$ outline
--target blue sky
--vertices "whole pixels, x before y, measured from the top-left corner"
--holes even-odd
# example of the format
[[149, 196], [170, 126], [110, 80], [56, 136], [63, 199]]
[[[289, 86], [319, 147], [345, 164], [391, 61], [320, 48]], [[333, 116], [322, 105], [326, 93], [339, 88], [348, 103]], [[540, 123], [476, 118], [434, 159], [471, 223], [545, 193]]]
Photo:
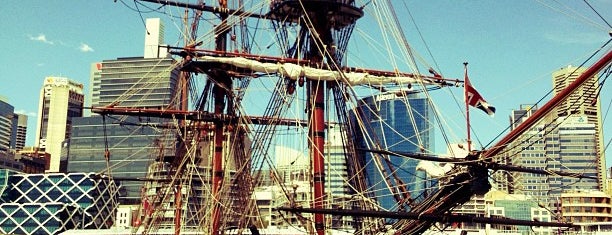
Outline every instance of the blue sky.
[[[550, 73], [569, 64], [577, 65], [608, 39], [610, 28], [603, 23], [583, 1], [520, 0], [514, 1], [482, 1], [476, 0], [412, 1], [393, 1], [409, 41], [422, 56], [447, 77], [463, 78], [463, 61], [469, 62], [471, 81], [486, 99], [497, 107], [497, 114], [493, 119], [474, 109], [472, 116], [476, 135], [485, 145], [507, 126], [509, 112], [520, 105], [534, 103], [552, 88]], [[30, 119], [28, 145], [33, 145], [37, 105], [43, 80], [47, 76], [64, 76], [89, 86], [89, 65], [94, 62], [121, 57], [142, 56], [144, 28], [140, 14], [131, 9], [135, 4], [131, 1], [94, 0], [90, 1], [38, 1], [26, 0], [5, 2], [0, 10], [0, 23], [2, 30], [0, 45], [2, 52], [0, 59], [0, 96], [6, 96], [17, 112], [28, 114]], [[178, 29], [181, 24], [182, 9], [163, 8], [170, 16], [155, 12], [142, 14], [142, 18], [161, 17], [166, 25], [166, 43], [179, 46]], [[374, 27], [367, 17], [359, 21], [352, 40], [358, 42], [369, 34], [376, 33], [369, 27]], [[611, 22], [612, 0], [590, 0], [590, 4]], [[357, 64], [370, 59], [367, 50], [351, 45], [348, 55], [358, 57], [349, 61]], [[408, 8], [427, 44], [426, 49], [410, 18]], [[601, 96], [602, 109], [607, 108], [611, 100], [609, 93]], [[605, 128], [605, 141], [609, 141], [612, 131], [608, 124]], [[612, 91], [608, 82], [603, 92]], [[203, 30], [209, 30], [209, 26], [201, 23]], [[433, 56], [428, 55], [427, 47]], [[609, 150], [608, 159], [612, 158]]]

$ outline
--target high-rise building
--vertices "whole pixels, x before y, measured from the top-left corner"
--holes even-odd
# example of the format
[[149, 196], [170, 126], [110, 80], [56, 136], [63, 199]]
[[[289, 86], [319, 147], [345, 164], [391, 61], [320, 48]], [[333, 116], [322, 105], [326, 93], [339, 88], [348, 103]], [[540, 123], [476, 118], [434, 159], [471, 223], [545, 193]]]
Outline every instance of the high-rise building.
[[[573, 190], [604, 190], [604, 162], [602, 149], [599, 105], [597, 97], [597, 83], [596, 78], [591, 78], [581, 87], [564, 101], [550, 114], [514, 141], [506, 150], [504, 157], [507, 164], [524, 166], [537, 169], [544, 169], [579, 173], [599, 179], [579, 179], [568, 177], [530, 173], [499, 173], [494, 177], [500, 188], [506, 190], [510, 193], [518, 193], [528, 195], [536, 200], [547, 204], [553, 208], [557, 208], [555, 197], [560, 197], [562, 193]], [[559, 93], [575, 80], [586, 69], [569, 66], [553, 73], [554, 93]], [[522, 106], [520, 110], [514, 110], [510, 116], [511, 126], [515, 128], [535, 112], [537, 107], [528, 105]]]
[[[545, 145], [546, 155], [548, 160], [546, 169], [581, 173], [582, 174], [589, 177], [599, 178], [599, 168], [597, 168], [598, 159], [597, 146], [597, 137], [596, 124], [589, 122], [587, 117], [583, 115], [570, 115], [572, 116], [558, 117], [554, 123], [557, 128], [547, 135], [544, 141]], [[587, 190], [591, 191], [603, 189], [601, 180], [587, 179], [581, 179], [552, 175], [547, 179], [550, 189], [550, 195], [556, 196], [566, 191], [577, 190]]]
[[144, 57], [131, 57], [119, 58], [112, 60], [105, 60], [100, 63], [93, 63], [91, 66], [90, 79], [90, 99], [92, 107], [105, 107], [103, 106], [138, 108], [156, 108], [163, 109], [176, 107], [177, 102], [173, 100], [175, 96], [175, 90], [179, 73], [178, 62], [159, 50], [164, 42], [164, 28], [163, 24], [159, 18], [146, 19], [146, 28], [144, 44]]
[[[434, 134], [430, 121], [434, 113], [428, 104], [427, 99], [420, 97], [416, 94], [405, 94], [401, 92], [390, 92], [368, 97], [361, 100], [356, 113], [361, 120], [370, 120], [364, 124], [366, 133], [358, 133], [356, 137], [357, 145], [363, 148], [383, 149], [392, 151], [421, 153], [425, 149], [432, 149], [434, 144]], [[373, 191], [378, 202], [384, 209], [393, 210], [398, 209], [398, 203], [394, 198], [387, 184], [393, 185], [395, 191], [405, 186], [406, 190], [411, 193], [413, 199], [419, 197], [424, 191], [424, 186], [427, 182], [425, 172], [415, 170], [419, 160], [389, 156], [378, 156], [360, 151], [363, 155], [370, 189]]]
[[153, 58], [132, 57], [128, 58], [120, 58], [113, 60], [106, 60], [91, 67], [94, 71], [99, 69], [99, 72], [92, 72], [93, 76], [92, 81], [92, 107], [103, 107], [107, 106], [118, 107], [143, 108], [171, 109], [175, 107], [177, 102], [174, 99], [176, 93], [175, 89], [179, 74], [177, 62], [171, 58]]
[[[594, 76], [589, 79], [556, 108], [556, 112], [559, 117], [581, 117], [586, 119], [586, 122], [593, 126], [594, 136], [594, 147], [591, 152], [595, 154], [589, 157], [591, 167], [594, 165], [596, 169], [598, 180], [598, 190], [604, 190], [605, 174], [605, 160], [603, 144], [601, 113], [598, 91], [599, 89], [598, 77]], [[585, 72], [587, 68], [583, 67], [575, 67], [570, 65], [552, 73], [555, 94], [559, 93], [577, 79], [581, 74]], [[570, 145], [579, 145], [575, 142], [571, 142]]]
[[510, 121], [511, 129], [514, 129], [524, 121], [536, 112], [538, 108], [537, 105], [523, 104], [522, 104], [518, 110], [512, 110], [512, 112], [510, 116]]
[[[143, 125], [142, 120], [137, 117], [124, 117], [120, 118], [113, 116], [104, 117], [99, 115], [89, 117], [73, 118], [72, 135], [66, 152], [67, 158], [67, 172], [95, 172], [107, 174], [111, 174], [115, 177], [122, 177], [141, 178], [146, 176], [148, 165], [154, 161], [156, 156], [166, 156], [174, 154], [174, 136], [165, 134], [158, 129], [151, 126]], [[122, 185], [122, 189], [119, 200], [123, 204], [139, 204], [141, 196], [141, 188], [144, 183], [140, 181], [124, 181]], [[148, 123], [160, 123], [159, 119], [147, 119]], [[107, 162], [105, 155], [107, 147], [110, 155]]]
[[42, 151], [48, 152], [51, 156], [49, 172], [59, 172], [62, 142], [70, 137], [72, 118], [82, 116], [84, 98], [83, 91], [83, 85], [63, 77], [46, 77], [44, 82], [42, 90], [41, 88], [38, 112], [37, 130], [36, 134], [35, 145]]
[[[527, 164], [534, 167], [542, 168], [546, 167], [546, 155], [543, 150], [545, 145], [542, 139], [543, 124], [532, 128], [525, 134], [521, 136], [506, 149], [503, 155], [497, 162], [508, 165], [522, 165]], [[508, 171], [498, 171], [493, 173], [492, 177], [496, 189], [512, 194], [517, 193], [528, 195], [540, 200], [547, 200], [548, 196], [548, 185], [546, 181], [546, 176], [538, 174], [524, 173]], [[517, 127], [534, 113], [538, 110], [537, 105], [523, 104], [516, 110], [512, 110], [511, 114], [509, 118], [512, 131]], [[549, 118], [544, 122], [550, 122], [551, 118]], [[530, 189], [537, 189], [527, 193]]]
[[346, 182], [348, 178], [347, 165], [346, 161], [343, 140], [347, 137], [343, 137], [341, 132], [339, 126], [331, 126], [326, 139], [325, 150], [326, 166], [325, 164], [326, 179], [325, 183], [329, 193], [334, 196], [339, 197], [347, 196], [349, 189]]
[[[102, 63], [98, 62], [96, 63], [92, 63], [90, 67], [90, 78], [88, 91], [86, 99], [86, 106], [96, 107], [93, 105], [95, 104], [99, 104], [99, 97], [101, 77], [101, 73]], [[83, 117], [87, 117], [91, 116], [91, 110], [87, 110]]]
[[13, 117], [13, 125], [11, 141], [11, 148], [17, 150], [21, 150], [24, 148], [26, 140], [27, 128], [27, 122], [28, 118], [27, 115], [15, 113]]
[[[341, 209], [352, 209], [352, 195], [349, 194], [351, 190], [348, 183], [349, 179], [346, 156], [343, 142], [346, 141], [346, 138], [338, 125], [335, 125], [328, 129], [324, 152], [326, 161], [325, 168], [325, 180], [326, 193], [330, 195], [331, 199], [334, 203], [334, 208]], [[331, 227], [333, 229], [346, 229], [351, 228], [353, 218], [349, 216], [333, 216]]]
[[[510, 165], [524, 166], [536, 169], [544, 169], [580, 173], [590, 177], [598, 177], [597, 169], [594, 165], [596, 153], [595, 148], [595, 125], [589, 122], [584, 115], [575, 115], [557, 118], [556, 114], [546, 118], [523, 134], [508, 147], [504, 157]], [[555, 175], [548, 175], [531, 173], [506, 172], [502, 174], [508, 178], [494, 177], [498, 185], [506, 185], [508, 193], [515, 193], [527, 195], [538, 201], [556, 208], [556, 198], [560, 197], [562, 193], [571, 190], [600, 190], [598, 181], [591, 179], [580, 179]], [[533, 110], [526, 111], [522, 110], [514, 113], [524, 112], [528, 116]], [[498, 186], [498, 188], [504, 189], [506, 188]]]
[[[174, 135], [162, 128], [155, 128], [161, 124], [169, 121], [158, 118], [92, 115], [88, 117], [74, 119], [73, 126], [73, 133], [65, 151], [67, 162], [67, 171], [72, 172], [109, 172], [116, 177], [145, 177], [150, 163], [161, 157], [170, 157], [174, 155]], [[108, 106], [130, 108], [165, 109], [173, 109], [177, 107], [173, 99], [176, 93], [175, 89], [179, 74], [176, 61], [162, 53], [158, 54], [152, 53], [153, 48], [157, 51], [159, 44], [163, 42], [163, 26], [158, 19], [148, 19], [145, 37], [145, 57], [129, 57], [103, 61], [91, 65], [90, 80], [90, 94], [89, 101], [93, 107], [104, 107]], [[136, 204], [140, 201], [143, 182], [133, 181], [123, 183], [120, 198], [121, 204]], [[108, 159], [104, 158], [107, 151], [110, 155]]]
[[[557, 116], [569, 116], [575, 114], [585, 115], [589, 118], [589, 122], [596, 123], [598, 119], [597, 117], [600, 109], [597, 93], [598, 87], [597, 76], [590, 78], [575, 92], [570, 95], [569, 98], [556, 107]], [[577, 79], [580, 75], [586, 71], [586, 67], [575, 67], [570, 65], [555, 71], [552, 75], [555, 95], [559, 93]]]
[[164, 25], [162, 21], [158, 18], [150, 18], [146, 20], [146, 30], [144, 48], [144, 58], [162, 58], [167, 56], [168, 49], [165, 47], [161, 47], [164, 43]]
[[6, 99], [0, 96], [0, 155], [6, 155], [10, 148], [13, 125], [14, 107], [8, 103]]

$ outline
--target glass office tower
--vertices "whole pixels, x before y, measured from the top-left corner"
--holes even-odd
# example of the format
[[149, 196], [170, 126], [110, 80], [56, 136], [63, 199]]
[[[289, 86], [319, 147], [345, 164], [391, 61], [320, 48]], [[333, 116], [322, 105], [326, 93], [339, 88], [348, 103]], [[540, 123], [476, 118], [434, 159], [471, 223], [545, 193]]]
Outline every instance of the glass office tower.
[[[420, 97], [416, 94], [394, 93], [384, 93], [378, 95], [365, 98], [361, 100], [356, 113], [364, 120], [365, 132], [358, 133], [356, 140], [358, 148], [381, 149], [399, 152], [409, 152], [422, 153], [422, 150], [433, 148], [434, 140], [434, 134], [430, 120], [433, 114], [426, 99]], [[405, 185], [407, 190], [413, 199], [417, 198], [431, 182], [427, 181], [424, 172], [415, 170], [419, 160], [390, 156], [387, 161], [383, 158], [387, 156], [376, 156], [368, 152], [359, 151], [362, 155], [366, 164], [367, 179], [369, 186], [374, 193], [379, 204], [384, 208], [390, 210], [397, 210], [397, 203], [385, 182], [386, 177], [388, 182], [394, 182], [394, 175], [403, 182], [391, 184], [396, 187]], [[381, 164], [377, 164], [374, 158], [379, 158]], [[363, 128], [354, 128], [358, 131]]]

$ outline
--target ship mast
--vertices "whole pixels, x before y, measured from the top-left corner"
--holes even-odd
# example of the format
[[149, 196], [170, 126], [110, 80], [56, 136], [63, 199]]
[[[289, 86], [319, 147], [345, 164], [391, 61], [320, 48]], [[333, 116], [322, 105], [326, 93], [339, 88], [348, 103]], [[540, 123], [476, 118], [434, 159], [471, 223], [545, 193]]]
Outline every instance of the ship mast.
[[[221, 206], [220, 190], [221, 190], [224, 174], [222, 163], [223, 153], [224, 131], [224, 123], [220, 121], [214, 121], [214, 152], [212, 162], [212, 199], [213, 203], [212, 214], [212, 224], [211, 231], [213, 235], [221, 234], [219, 230], [220, 226]], [[211, 77], [215, 82], [213, 89], [214, 107], [214, 113], [218, 115], [223, 114], [225, 107], [225, 97], [229, 100], [228, 91], [231, 91], [232, 83], [231, 79], [227, 73], [218, 73], [216, 77]], [[226, 51], [227, 35], [229, 29], [226, 23], [228, 15], [227, 13], [220, 13], [221, 24], [215, 28], [215, 35], [217, 35], [215, 42], [215, 49], [218, 51]], [[221, 8], [227, 8], [227, 0], [219, 0], [219, 4]], [[231, 105], [229, 105], [228, 111], [231, 110]]]
[[[334, 39], [332, 35], [333, 31], [354, 25], [355, 21], [363, 15], [362, 11], [352, 5], [352, 1], [340, 1], [330, 0], [326, 1], [316, 0], [306, 1], [290, 0], [272, 1], [269, 17], [273, 20], [298, 22], [303, 29], [308, 29], [309, 34], [306, 48], [305, 60], [309, 60], [312, 67], [322, 68], [327, 60], [327, 64], [332, 65], [332, 69], [337, 70], [340, 62], [336, 59]], [[307, 89], [306, 94], [308, 98], [307, 103], [308, 118], [311, 124], [308, 131], [309, 147], [312, 169], [312, 177], [313, 197], [311, 205], [313, 209], [324, 209], [325, 191], [324, 155], [325, 141], [325, 95], [327, 82], [315, 79], [306, 80]], [[321, 235], [325, 234], [325, 215], [321, 213], [314, 213], [314, 223], [316, 234]]]

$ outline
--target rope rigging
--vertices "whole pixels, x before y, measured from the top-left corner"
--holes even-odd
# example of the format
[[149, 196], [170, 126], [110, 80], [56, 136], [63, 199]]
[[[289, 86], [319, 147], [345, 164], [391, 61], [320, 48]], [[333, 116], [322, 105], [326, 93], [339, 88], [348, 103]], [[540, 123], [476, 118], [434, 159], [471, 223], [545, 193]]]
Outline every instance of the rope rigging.
[[[340, 77], [333, 81], [316, 81], [320, 84], [325, 83], [327, 90], [316, 90], [315, 82], [303, 89], [297, 88], [310, 78], [291, 80], [276, 73], [262, 74], [233, 72], [225, 67], [204, 72], [206, 77], [204, 88], [189, 86], [190, 100], [195, 109], [203, 112], [213, 109], [215, 98], [212, 94], [219, 90], [224, 90], [228, 113], [237, 117], [239, 121], [231, 125], [224, 134], [230, 144], [223, 147], [227, 155], [235, 157], [232, 161], [236, 161], [236, 175], [249, 173], [235, 178], [228, 177], [228, 167], [224, 168], [225, 175], [219, 192], [230, 196], [231, 186], [244, 181], [245, 191], [253, 191], [266, 176], [263, 172], [253, 172], [266, 167], [270, 169], [269, 177], [278, 185], [284, 199], [294, 206], [295, 189], [280, 177], [279, 169], [275, 167], [270, 149], [275, 139], [287, 134], [277, 126], [286, 116], [293, 115], [291, 108], [296, 99], [307, 106], [305, 113], [318, 107], [311, 97], [325, 92], [327, 105], [335, 104], [335, 109], [325, 109], [326, 119], [331, 122], [332, 117], [340, 123], [352, 123], [339, 128], [347, 133], [341, 136], [344, 152], [356, 155], [360, 150], [354, 148], [357, 129], [377, 125], [382, 129], [392, 126], [384, 120], [374, 124], [367, 120], [358, 118], [354, 120], [345, 115], [360, 105], [357, 88], [346, 86], [347, 76], [341, 69], [349, 60], [345, 51], [349, 44], [349, 39], [355, 29], [353, 26], [331, 31], [331, 40], [317, 31], [317, 20], [307, 14], [294, 19], [274, 20], [269, 30], [274, 42], [267, 45], [268, 49], [273, 46], [282, 52], [284, 58], [300, 59], [318, 55], [322, 57], [320, 65], [326, 63], [330, 70], [339, 73]], [[403, 210], [444, 213], [456, 205], [449, 205], [452, 195], [459, 195], [459, 202], [467, 201], [473, 189], [468, 187], [475, 181], [488, 178], [479, 167], [492, 167], [496, 164], [488, 164], [483, 158], [452, 162], [463, 166], [455, 169], [445, 178], [425, 178], [412, 173], [419, 182], [406, 182], [398, 173], [406, 173], [405, 163], [397, 164], [390, 160], [390, 154], [382, 153], [367, 161], [347, 156], [346, 160], [358, 165], [349, 176], [339, 176], [357, 194], [348, 201], [375, 210], [385, 210], [381, 206], [368, 204], [366, 197], [379, 196], [395, 196], [397, 202], [391, 210]], [[200, 15], [195, 16], [189, 42], [200, 42], [209, 46], [218, 32], [230, 32], [231, 48], [238, 53], [248, 53], [262, 42], [256, 39], [260, 30], [248, 30], [251, 24], [244, 19], [251, 16], [250, 10], [257, 9], [260, 16], [267, 6], [254, 4], [249, 10], [243, 4], [226, 18], [218, 17], [218, 24], [198, 38], [195, 32]], [[384, 41], [372, 41], [387, 49], [388, 59], [399, 75], [398, 67], [407, 65], [417, 72], [418, 55], [414, 54], [400, 26], [400, 21], [390, 1], [385, 3], [373, 3], [387, 6], [377, 6], [377, 16], [381, 19], [388, 17], [395, 19], [390, 23], [381, 23], [381, 27], [389, 29], [383, 34]], [[251, 81], [256, 78], [274, 78], [273, 87], [265, 86], [272, 94], [263, 110], [263, 116], [270, 119], [269, 125], [255, 125], [245, 115], [249, 110], [241, 103], [252, 89]], [[184, 131], [177, 136], [177, 140], [186, 143], [184, 149], [186, 156], [209, 150], [193, 143], [198, 140], [210, 138], [210, 134], [192, 122], [181, 126], [181, 122], [188, 123], [186, 114], [182, 119], [172, 118], [173, 126]], [[390, 131], [400, 135], [403, 142], [421, 147], [421, 154], [433, 154], [433, 150], [425, 146], [426, 138], [420, 133], [431, 130], [420, 130], [416, 123], [424, 114], [411, 112], [414, 108], [405, 94], [399, 99], [405, 107], [414, 134], [410, 136], [402, 134], [397, 130]], [[203, 176], [210, 173], [198, 168], [190, 168], [203, 159], [187, 157], [176, 162], [174, 170], [182, 172], [169, 176], [174, 178], [170, 185], [186, 185], [186, 182], [211, 181]], [[232, 207], [227, 199], [213, 197], [208, 204], [218, 206], [229, 215], [242, 218], [242, 222], [260, 219], [249, 211], [257, 208], [253, 201], [248, 201], [244, 204], [247, 210]], [[366, 165], [374, 165], [386, 175], [383, 183], [387, 189], [370, 188], [363, 178]], [[431, 88], [421, 83], [422, 91], [429, 104], [434, 107], [435, 119], [429, 126], [436, 126], [441, 130], [446, 145], [450, 146], [450, 141], [444, 128], [443, 118], [428, 92]], [[387, 135], [377, 136], [365, 133], [366, 144], [369, 148], [386, 150], [400, 144], [387, 140]], [[446, 184], [439, 190], [432, 186], [427, 188], [433, 196], [425, 199], [425, 192], [407, 190], [411, 184], [420, 184], [422, 180], [438, 181], [447, 180]], [[405, 221], [393, 225], [399, 230], [417, 232], [428, 228], [433, 224]], [[372, 95], [381, 90], [407, 87], [411, 84], [395, 84], [377, 87], [369, 84], [364, 86]], [[322, 195], [312, 200], [323, 203], [326, 207], [342, 206], [341, 202], [335, 201], [330, 197]], [[231, 72], [226, 74], [234, 83], [218, 82], [213, 72]], [[133, 87], [112, 105], [121, 104], [122, 99], [138, 93], [142, 87]], [[107, 168], [110, 175], [110, 151], [105, 128], [104, 133]], [[240, 133], [253, 139], [252, 145], [231, 141], [239, 138]], [[194, 218], [205, 218], [213, 216], [202, 209], [196, 212]], [[400, 56], [390, 45], [393, 38], [400, 42]], [[154, 200], [159, 203], [166, 202], [172, 193], [166, 191], [164, 196]], [[315, 224], [316, 220], [300, 215], [305, 224]], [[515, 150], [515, 146], [505, 150], [500, 155]], [[261, 18], [256, 17], [255, 27], [259, 27]], [[134, 1], [137, 13], [141, 14], [138, 3]], [[553, 171], [546, 171], [551, 175], [563, 175]], [[182, 63], [175, 63], [173, 69], [181, 67]], [[367, 107], [373, 112], [381, 107]], [[318, 151], [320, 147], [314, 145], [309, 148]], [[297, 125], [292, 131], [306, 128]], [[306, 7], [299, 1], [302, 10], [307, 11]], [[382, 225], [379, 219], [371, 224]], [[202, 222], [201, 226], [209, 226], [208, 222]], [[102, 119], [106, 127], [106, 114]], [[215, 191], [207, 185], [205, 190]], [[413, 196], [421, 202], [411, 201]], [[418, 33], [423, 41], [423, 37], [417, 26]], [[160, 225], [150, 224], [149, 229]], [[329, 155], [324, 155], [324, 160], [329, 160]], [[305, 137], [309, 142], [314, 140], [310, 137]], [[177, 97], [172, 102], [180, 103]], [[405, 62], [399, 62], [402, 55]], [[380, 113], [375, 116], [382, 120]], [[498, 167], [494, 171], [505, 170]], [[167, 5], [161, 5], [156, 11]], [[469, 178], [475, 174], [481, 176]], [[431, 50], [426, 46], [431, 57]], [[220, 67], [228, 64], [219, 63]], [[367, 33], [356, 29], [360, 33]], [[465, 168], [479, 168], [475, 170]], [[245, 160], [250, 155], [251, 159]]]

